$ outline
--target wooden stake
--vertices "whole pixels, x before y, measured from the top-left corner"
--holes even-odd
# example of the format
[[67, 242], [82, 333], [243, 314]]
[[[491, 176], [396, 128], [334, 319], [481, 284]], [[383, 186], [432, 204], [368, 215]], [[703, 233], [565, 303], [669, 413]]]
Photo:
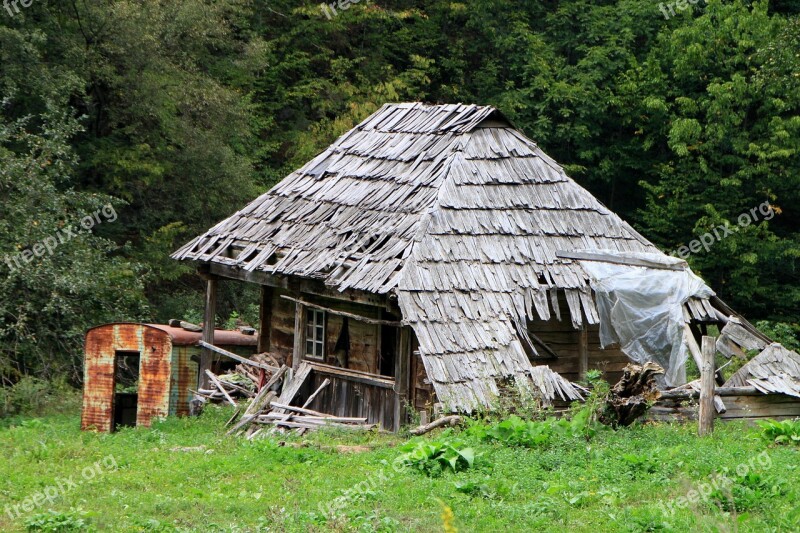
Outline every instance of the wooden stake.
[[701, 352], [702, 357], [701, 376], [701, 385], [699, 405], [699, 424], [698, 433], [700, 437], [712, 434], [713, 429], [713, 422], [715, 414], [714, 404], [715, 386], [715, 364], [714, 360], [716, 351], [716, 343], [714, 338], [709, 336], [703, 336]]
[[331, 383], [330, 379], [326, 378], [315, 392], [311, 395], [308, 398], [304, 403], [302, 407], [304, 408], [308, 408], [319, 393]]

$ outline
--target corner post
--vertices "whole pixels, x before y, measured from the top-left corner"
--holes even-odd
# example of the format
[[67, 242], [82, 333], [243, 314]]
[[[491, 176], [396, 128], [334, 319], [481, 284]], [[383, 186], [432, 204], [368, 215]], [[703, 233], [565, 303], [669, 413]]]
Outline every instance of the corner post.
[[[217, 285], [218, 281], [216, 277], [207, 274], [199, 273], [206, 281], [206, 292], [204, 316], [203, 329], [203, 341], [210, 344], [214, 344], [214, 337], [216, 310], [217, 294]], [[204, 347], [201, 351], [201, 357], [199, 369], [199, 387], [208, 389], [209, 379], [205, 370], [211, 370], [211, 364], [213, 353]]]
[[712, 434], [715, 413], [714, 408], [715, 380], [715, 363], [714, 359], [716, 351], [715, 342], [715, 338], [708, 336], [703, 336], [701, 352], [702, 359], [701, 374], [701, 386], [699, 404], [699, 422], [698, 433], [700, 437]]

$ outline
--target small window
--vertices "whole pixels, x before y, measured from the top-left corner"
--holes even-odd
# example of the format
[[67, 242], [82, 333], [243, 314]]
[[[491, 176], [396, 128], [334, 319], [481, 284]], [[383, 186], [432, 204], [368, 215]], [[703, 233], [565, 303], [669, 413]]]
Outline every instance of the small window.
[[313, 309], [307, 309], [306, 334], [306, 357], [311, 359], [324, 360], [325, 323], [325, 315], [324, 311]]

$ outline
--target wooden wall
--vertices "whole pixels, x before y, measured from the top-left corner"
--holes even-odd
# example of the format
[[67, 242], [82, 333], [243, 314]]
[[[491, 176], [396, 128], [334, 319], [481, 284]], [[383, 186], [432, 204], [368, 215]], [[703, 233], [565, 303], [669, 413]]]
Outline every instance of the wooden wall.
[[335, 369], [325, 370], [316, 365], [309, 379], [295, 398], [294, 404], [299, 405], [322, 384], [325, 379], [329, 379], [330, 383], [313, 401], [308, 408], [337, 416], [366, 418], [369, 424], [378, 424], [383, 430], [394, 431], [395, 404], [394, 381], [390, 379], [375, 378], [367, 375], [360, 376], [353, 372]]
[[[568, 380], [575, 381], [579, 380], [580, 364], [579, 360], [581, 336], [581, 331], [573, 328], [571, 322], [567, 317], [566, 321], [559, 321], [555, 320], [545, 321], [538, 320], [529, 322], [528, 329], [544, 342], [557, 354], [558, 358], [532, 361], [534, 365], [539, 364], [548, 365], [554, 371], [559, 373]], [[622, 377], [622, 369], [631, 361], [616, 345], [605, 350], [600, 347], [599, 330], [599, 325], [590, 325], [586, 327], [588, 370], [595, 369], [603, 371], [603, 378], [613, 385]], [[534, 344], [538, 353], [546, 356], [544, 350]], [[562, 317], [568, 316], [562, 310]]]
[[279, 289], [273, 289], [272, 296], [271, 326], [269, 331], [270, 345], [269, 351], [275, 356], [279, 364], [283, 364], [292, 365], [292, 360], [295, 320], [295, 303], [280, 297], [281, 294], [287, 294], [287, 292]]

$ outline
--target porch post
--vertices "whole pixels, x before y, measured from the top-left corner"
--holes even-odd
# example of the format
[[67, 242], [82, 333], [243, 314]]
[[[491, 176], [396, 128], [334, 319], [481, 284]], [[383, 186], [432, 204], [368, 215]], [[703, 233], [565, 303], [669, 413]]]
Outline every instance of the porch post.
[[306, 322], [305, 318], [306, 312], [306, 307], [302, 304], [298, 302], [295, 309], [295, 320], [294, 339], [292, 363], [292, 367], [295, 372], [297, 370], [303, 358], [305, 347], [306, 336], [305, 333], [305, 326]]
[[586, 377], [588, 369], [588, 332], [586, 323], [585, 322], [581, 325], [581, 329], [579, 335], [578, 349], [579, 367], [578, 371], [580, 380], [584, 380]]
[[410, 326], [403, 326], [400, 328], [399, 345], [395, 362], [395, 376], [394, 421], [393, 428], [395, 432], [399, 431], [403, 421], [403, 403], [408, 400], [409, 379], [410, 357], [411, 359], [410, 344]]
[[[210, 344], [214, 344], [214, 336], [216, 309], [217, 291], [217, 278], [209, 275], [205, 276], [206, 282], [206, 293], [204, 317], [203, 330], [203, 341]], [[206, 348], [202, 348], [199, 370], [199, 384], [200, 388], [208, 388], [209, 380], [205, 370], [211, 370], [212, 352]]]
[[259, 325], [258, 353], [268, 352], [270, 349], [270, 336], [272, 313], [272, 287], [261, 285], [260, 302]]

